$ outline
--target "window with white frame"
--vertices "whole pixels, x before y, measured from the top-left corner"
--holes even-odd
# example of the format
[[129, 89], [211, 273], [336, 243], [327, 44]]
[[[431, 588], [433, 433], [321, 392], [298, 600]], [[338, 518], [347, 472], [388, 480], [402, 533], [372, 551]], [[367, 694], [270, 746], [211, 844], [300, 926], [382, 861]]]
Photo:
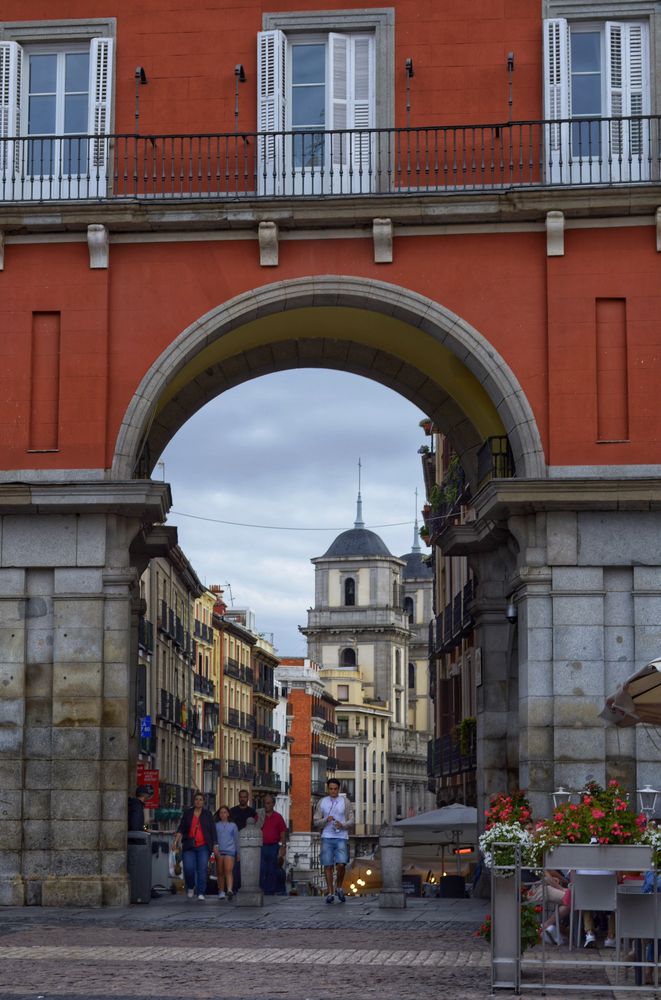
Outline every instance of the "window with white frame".
[[287, 11], [264, 14], [258, 41], [258, 131], [276, 133], [272, 138], [258, 142], [257, 185], [261, 193], [357, 193], [374, 189], [379, 183], [378, 158], [383, 152], [372, 129], [391, 129], [394, 123], [394, 7], [305, 11]]
[[559, 124], [547, 126], [547, 167], [552, 182], [604, 182], [645, 180], [649, 173], [649, 126], [643, 117], [650, 114], [649, 30], [645, 21], [599, 21], [550, 18], [544, 22], [545, 117]]
[[40, 31], [34, 28], [35, 38], [24, 41], [0, 38], [0, 178], [5, 196], [9, 200], [96, 197], [105, 193], [107, 181], [108, 139], [111, 116], [113, 39], [109, 37], [91, 37], [83, 30], [78, 38], [74, 29], [71, 41], [61, 41], [61, 33], [54, 32], [56, 40], [48, 40], [46, 26]]

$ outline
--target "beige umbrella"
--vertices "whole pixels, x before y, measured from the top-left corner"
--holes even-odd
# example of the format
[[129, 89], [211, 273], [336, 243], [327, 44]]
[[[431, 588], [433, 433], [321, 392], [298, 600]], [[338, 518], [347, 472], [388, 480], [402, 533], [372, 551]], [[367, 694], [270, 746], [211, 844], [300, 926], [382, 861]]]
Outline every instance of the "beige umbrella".
[[651, 662], [641, 670], [629, 677], [615, 693], [607, 698], [605, 708], [600, 714], [607, 722], [622, 727], [632, 726], [641, 723], [661, 726], [661, 658]]

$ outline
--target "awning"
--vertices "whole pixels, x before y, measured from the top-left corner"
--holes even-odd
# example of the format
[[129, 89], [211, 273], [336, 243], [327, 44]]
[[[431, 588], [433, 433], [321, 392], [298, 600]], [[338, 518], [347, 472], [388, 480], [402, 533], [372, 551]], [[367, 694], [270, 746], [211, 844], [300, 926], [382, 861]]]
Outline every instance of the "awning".
[[616, 692], [607, 698], [605, 707], [600, 714], [608, 723], [623, 727], [631, 726], [642, 723], [661, 726], [661, 657], [649, 663], [642, 669], [628, 678]]

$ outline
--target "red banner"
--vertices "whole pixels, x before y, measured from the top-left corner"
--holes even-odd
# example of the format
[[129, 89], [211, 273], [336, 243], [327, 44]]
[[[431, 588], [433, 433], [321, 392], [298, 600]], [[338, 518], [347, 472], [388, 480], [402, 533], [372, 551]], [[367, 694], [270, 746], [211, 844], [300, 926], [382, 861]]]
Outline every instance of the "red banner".
[[137, 765], [137, 785], [142, 785], [147, 786], [150, 790], [150, 794], [145, 803], [146, 808], [155, 809], [159, 808], [160, 781], [159, 769], [149, 769], [145, 768], [144, 763], [139, 762]]

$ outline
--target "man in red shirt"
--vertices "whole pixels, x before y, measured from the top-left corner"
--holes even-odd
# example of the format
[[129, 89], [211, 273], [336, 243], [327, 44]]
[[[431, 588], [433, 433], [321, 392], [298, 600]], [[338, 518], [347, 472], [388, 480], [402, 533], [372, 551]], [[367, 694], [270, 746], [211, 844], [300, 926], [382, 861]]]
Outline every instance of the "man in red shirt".
[[267, 794], [264, 799], [264, 810], [260, 812], [259, 824], [262, 830], [263, 844], [261, 851], [260, 878], [260, 885], [265, 895], [275, 895], [277, 886], [277, 874], [280, 861], [284, 862], [287, 836], [287, 828], [284, 818], [274, 809], [275, 801], [273, 795]]

